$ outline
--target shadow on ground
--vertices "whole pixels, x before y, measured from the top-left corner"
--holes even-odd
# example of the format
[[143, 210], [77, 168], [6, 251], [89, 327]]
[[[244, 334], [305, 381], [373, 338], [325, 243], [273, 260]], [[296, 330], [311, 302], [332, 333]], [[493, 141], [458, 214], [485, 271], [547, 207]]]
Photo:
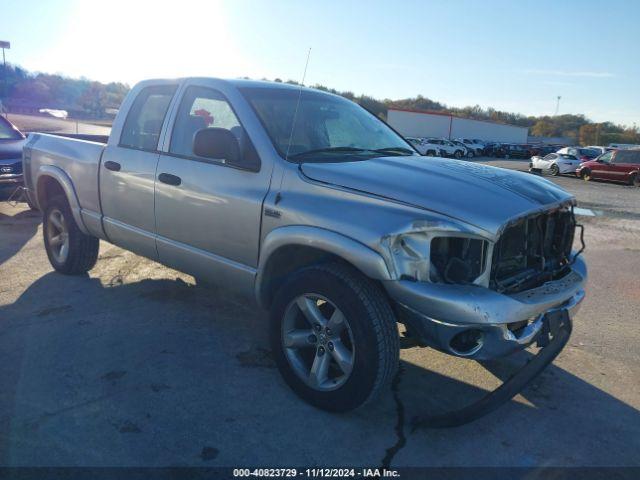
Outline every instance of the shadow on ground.
[[109, 286], [92, 277], [68, 277], [50, 272], [32, 284], [15, 303], [0, 307], [0, 378], [0, 465], [228, 465], [290, 466], [295, 465], [442, 465], [550, 465], [631, 464], [637, 460], [640, 417], [638, 411], [553, 364], [523, 395], [525, 401], [513, 401], [473, 424], [449, 430], [410, 430], [412, 417], [437, 413], [468, 404], [486, 392], [471, 382], [456, 380], [456, 372], [475, 378], [507, 378], [528, 355], [479, 367], [476, 363], [455, 360], [451, 371], [437, 371], [431, 366], [449, 365], [440, 354], [427, 349], [420, 364], [404, 361], [394, 387], [379, 402], [346, 415], [333, 415], [313, 409], [296, 398], [278, 377], [267, 346], [265, 316], [241, 300], [222, 292], [196, 287], [181, 280], [152, 280]]
[[13, 216], [0, 212], [0, 266], [17, 253], [36, 233], [41, 219], [41, 213], [37, 211], [26, 210], [19, 211]]

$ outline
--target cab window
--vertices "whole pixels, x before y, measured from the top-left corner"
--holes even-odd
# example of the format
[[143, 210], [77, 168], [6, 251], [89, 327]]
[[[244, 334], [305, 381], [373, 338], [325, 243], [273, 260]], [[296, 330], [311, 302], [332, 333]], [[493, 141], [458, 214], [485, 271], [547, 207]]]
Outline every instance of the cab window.
[[164, 119], [171, 100], [176, 90], [176, 85], [161, 85], [144, 88], [137, 96], [126, 118], [120, 140], [120, 146], [149, 151], [156, 151]]
[[171, 138], [169, 152], [175, 154], [183, 156], [193, 157], [193, 140], [197, 131], [207, 128], [221, 128], [229, 130], [241, 141], [241, 128], [238, 119], [224, 96], [218, 91], [204, 87], [191, 86], [187, 88], [179, 106]]

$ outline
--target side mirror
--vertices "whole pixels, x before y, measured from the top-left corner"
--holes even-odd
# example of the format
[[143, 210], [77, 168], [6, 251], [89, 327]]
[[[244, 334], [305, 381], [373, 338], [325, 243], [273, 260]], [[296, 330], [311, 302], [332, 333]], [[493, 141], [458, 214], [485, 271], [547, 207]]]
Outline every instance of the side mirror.
[[193, 153], [197, 156], [207, 158], [222, 160], [230, 164], [237, 164], [241, 162], [241, 153], [239, 143], [235, 135], [229, 130], [221, 128], [206, 128], [197, 131], [194, 137], [193, 146]]

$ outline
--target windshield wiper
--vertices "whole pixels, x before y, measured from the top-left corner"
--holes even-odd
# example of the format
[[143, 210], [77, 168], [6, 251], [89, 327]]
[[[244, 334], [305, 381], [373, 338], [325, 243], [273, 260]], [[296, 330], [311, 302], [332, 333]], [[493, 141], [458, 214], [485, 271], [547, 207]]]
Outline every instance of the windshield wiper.
[[296, 158], [313, 154], [322, 153], [349, 153], [370, 152], [371, 150], [353, 147], [342, 146], [340, 147], [330, 147], [310, 150], [302, 152], [289, 156], [289, 158]]
[[416, 152], [408, 148], [400, 147], [386, 147], [384, 148], [377, 149], [373, 150], [376, 152], [383, 153], [397, 153], [411, 155], [415, 154]]

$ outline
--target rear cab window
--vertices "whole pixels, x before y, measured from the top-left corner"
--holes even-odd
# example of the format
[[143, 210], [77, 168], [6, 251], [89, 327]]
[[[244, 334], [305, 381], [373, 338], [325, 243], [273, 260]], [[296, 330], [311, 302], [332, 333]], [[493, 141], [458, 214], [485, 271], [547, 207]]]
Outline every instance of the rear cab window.
[[157, 151], [161, 129], [171, 100], [177, 88], [177, 85], [159, 85], [147, 87], [141, 90], [128, 113], [120, 139], [119, 146], [147, 151]]

